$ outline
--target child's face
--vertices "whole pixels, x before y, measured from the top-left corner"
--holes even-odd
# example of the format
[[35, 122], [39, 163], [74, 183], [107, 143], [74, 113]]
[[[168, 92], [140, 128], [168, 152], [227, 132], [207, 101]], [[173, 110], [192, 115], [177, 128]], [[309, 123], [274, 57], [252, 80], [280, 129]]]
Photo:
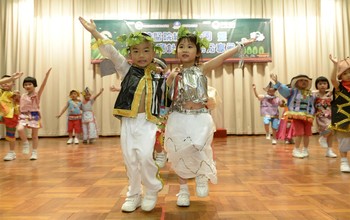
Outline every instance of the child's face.
[[80, 95], [76, 92], [72, 92], [70, 95], [71, 99], [73, 100], [77, 100], [77, 97]]
[[90, 93], [86, 93], [84, 96], [85, 101], [86, 100], [90, 100], [91, 96], [91, 94]]
[[195, 44], [188, 39], [187, 38], [183, 38], [179, 43], [177, 47], [176, 54], [177, 52], [177, 57], [180, 61], [182, 64], [187, 65], [185, 64], [193, 65], [197, 56], [199, 55], [200, 51], [198, 52]]
[[350, 69], [346, 70], [346, 71], [342, 73], [340, 79], [341, 77], [341, 81], [350, 81]]
[[323, 91], [327, 90], [328, 86], [328, 83], [324, 81], [321, 81], [317, 83], [317, 88], [319, 91]]
[[309, 81], [306, 79], [299, 79], [296, 83], [296, 87], [299, 89], [307, 89], [309, 84]]
[[29, 82], [27, 82], [23, 84], [23, 88], [29, 93], [34, 91], [35, 87], [34, 87], [33, 83]]
[[8, 82], [0, 85], [1, 89], [5, 91], [11, 91], [14, 85], [14, 82], [12, 81], [10, 82]]
[[274, 96], [276, 91], [274, 88], [270, 88], [267, 90], [267, 94], [271, 96]]
[[130, 52], [129, 54], [130, 58], [132, 61], [133, 65], [134, 65], [140, 68], [145, 68], [152, 62], [154, 57], [155, 57], [155, 53], [154, 48], [152, 42], [147, 41], [143, 41], [143, 42], [137, 45], [135, 45], [130, 48]]

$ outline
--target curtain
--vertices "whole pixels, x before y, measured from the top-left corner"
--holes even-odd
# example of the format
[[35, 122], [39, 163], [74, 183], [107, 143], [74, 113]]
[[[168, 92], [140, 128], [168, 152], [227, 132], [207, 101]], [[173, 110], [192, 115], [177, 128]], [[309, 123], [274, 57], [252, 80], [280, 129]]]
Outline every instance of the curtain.
[[41, 100], [41, 109], [43, 117], [43, 128], [39, 130], [39, 136], [57, 136], [66, 135], [67, 121], [63, 115], [59, 120], [55, 117], [66, 104], [69, 98], [69, 91], [73, 89], [81, 91], [87, 86], [96, 94], [103, 86], [105, 90], [93, 105], [100, 135], [120, 135], [120, 121], [112, 116], [112, 111], [117, 94], [109, 91], [110, 86], [120, 84], [120, 79], [115, 75], [100, 77], [99, 66], [90, 64], [90, 33], [84, 30], [78, 20], [79, 16], [89, 19], [200, 19], [271, 18], [272, 63], [246, 63], [243, 69], [238, 68], [236, 63], [228, 63], [214, 70], [208, 75], [209, 85], [215, 87], [221, 100], [213, 114], [217, 127], [227, 129], [228, 134], [259, 134], [264, 133], [263, 121], [259, 113], [259, 102], [253, 94], [252, 83], [256, 84], [258, 93], [264, 93], [263, 89], [270, 82], [270, 73], [276, 73], [282, 83], [288, 84], [293, 76], [303, 73], [315, 79], [321, 75], [329, 78], [332, 66], [328, 58], [330, 53], [339, 58], [349, 56], [350, 48], [349, 26], [350, 22], [349, 13], [350, 3], [346, 0], [234, 0], [90, 0], [9, 0], [0, 2], [0, 67], [1, 75], [22, 71], [26, 74], [16, 82], [16, 89], [24, 92], [22, 85], [24, 77], [29, 75], [36, 78], [40, 86], [47, 70], [53, 67]]

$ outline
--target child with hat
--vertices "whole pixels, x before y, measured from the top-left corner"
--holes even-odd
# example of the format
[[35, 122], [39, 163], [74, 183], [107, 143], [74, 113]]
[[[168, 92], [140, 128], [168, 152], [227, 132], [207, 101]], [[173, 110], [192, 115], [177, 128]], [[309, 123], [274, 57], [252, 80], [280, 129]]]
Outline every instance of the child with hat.
[[266, 134], [266, 139], [271, 139], [270, 134], [269, 128], [271, 123], [273, 137], [272, 138], [272, 143], [273, 145], [277, 144], [276, 136], [277, 130], [279, 126], [279, 111], [278, 107], [283, 105], [283, 101], [278, 97], [275, 94], [276, 90], [278, 90], [273, 87], [273, 85], [271, 81], [264, 90], [268, 94], [261, 94], [259, 95], [256, 90], [256, 86], [255, 84], [251, 85], [253, 86], [254, 93], [260, 102], [260, 112], [262, 117], [263, 115], [264, 126]]
[[[289, 111], [285, 113], [285, 117], [292, 119], [292, 125], [294, 128], [295, 146], [292, 153], [293, 157], [300, 158], [309, 157], [308, 149], [309, 143], [309, 138], [312, 134], [311, 130], [314, 117], [315, 110], [314, 105], [315, 101], [315, 97], [312, 93], [310, 89], [312, 84], [312, 79], [306, 75], [300, 74], [292, 78], [289, 89], [286, 85], [280, 83], [277, 79], [277, 74], [271, 74], [270, 77], [275, 83], [274, 87], [278, 90], [281, 95], [287, 99], [287, 104]], [[304, 146], [303, 150], [299, 149], [302, 141]]]
[[343, 60], [339, 61], [330, 55], [329, 56], [330, 60], [334, 63], [334, 68], [331, 77], [331, 81], [334, 87], [333, 92], [333, 100], [331, 104], [331, 108], [332, 114], [330, 127], [335, 131], [335, 136], [337, 137], [340, 154], [341, 158], [340, 171], [343, 172], [350, 172], [350, 168], [349, 163], [347, 157], [348, 151], [350, 151], [350, 107], [349, 103], [350, 97], [350, 59], [349, 57]]

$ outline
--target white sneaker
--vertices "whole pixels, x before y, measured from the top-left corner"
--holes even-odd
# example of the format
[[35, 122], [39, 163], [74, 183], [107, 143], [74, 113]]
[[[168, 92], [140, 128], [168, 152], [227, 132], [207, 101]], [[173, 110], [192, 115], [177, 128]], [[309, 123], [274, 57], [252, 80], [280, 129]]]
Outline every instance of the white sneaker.
[[141, 209], [144, 211], [149, 211], [153, 210], [156, 205], [158, 197], [158, 192], [146, 192], [146, 194], [142, 200], [141, 205]]
[[325, 156], [328, 157], [332, 158], [336, 158], [337, 156], [332, 150], [331, 148], [328, 148]]
[[16, 159], [16, 154], [13, 152], [8, 152], [4, 158], [2, 159], [5, 161], [11, 161], [15, 159]]
[[179, 193], [175, 196], [179, 197], [177, 199], [177, 206], [182, 207], [186, 207], [190, 206], [190, 194], [188, 190], [189, 189], [180, 189]]
[[38, 156], [37, 155], [37, 151], [33, 150], [35, 151], [32, 151], [32, 153], [30, 159], [31, 160], [37, 160]]
[[266, 135], [266, 139], [269, 140], [271, 139], [271, 137], [270, 133], [267, 133]]
[[349, 173], [350, 171], [350, 167], [348, 162], [346, 161], [342, 161], [340, 167], [340, 171], [343, 172]]
[[319, 143], [321, 147], [326, 148], [328, 148], [327, 138], [326, 138], [322, 136], [319, 138]]
[[125, 201], [122, 206], [121, 209], [124, 212], [132, 212], [136, 210], [137, 208], [141, 206], [141, 195], [133, 195], [135, 196], [127, 197], [125, 200]]
[[79, 144], [79, 140], [76, 136], [74, 139], [74, 144]]
[[309, 157], [309, 155], [308, 148], [304, 148], [302, 151], [303, 158], [304, 157]]
[[73, 138], [69, 138], [67, 142], [67, 144], [72, 144], [73, 142]]
[[208, 178], [204, 175], [199, 175], [198, 177], [197, 175], [195, 179], [196, 183], [196, 193], [198, 197], [204, 197], [208, 196], [209, 191], [208, 184]]
[[165, 165], [167, 160], [167, 156], [166, 152], [162, 151], [161, 153], [157, 153], [156, 151], [155, 155], [156, 154], [155, 158], [155, 162], [158, 166], [159, 168], [163, 168]]
[[276, 139], [272, 139], [272, 145], [276, 145], [277, 144], [277, 140]]
[[294, 148], [292, 153], [293, 157], [300, 158], [304, 158], [304, 156], [300, 150], [296, 148]]
[[29, 142], [24, 142], [22, 146], [23, 147], [22, 152], [24, 154], [29, 154]]

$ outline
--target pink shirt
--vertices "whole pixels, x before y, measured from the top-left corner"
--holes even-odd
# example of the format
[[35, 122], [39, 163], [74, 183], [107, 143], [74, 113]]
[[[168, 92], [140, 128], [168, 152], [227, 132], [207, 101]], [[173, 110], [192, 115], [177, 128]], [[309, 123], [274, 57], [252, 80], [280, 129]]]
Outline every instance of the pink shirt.
[[40, 111], [40, 107], [39, 105], [40, 101], [38, 97], [38, 93], [36, 92], [34, 92], [30, 95], [26, 94], [28, 93], [22, 94], [20, 101], [20, 112], [31, 112]]

